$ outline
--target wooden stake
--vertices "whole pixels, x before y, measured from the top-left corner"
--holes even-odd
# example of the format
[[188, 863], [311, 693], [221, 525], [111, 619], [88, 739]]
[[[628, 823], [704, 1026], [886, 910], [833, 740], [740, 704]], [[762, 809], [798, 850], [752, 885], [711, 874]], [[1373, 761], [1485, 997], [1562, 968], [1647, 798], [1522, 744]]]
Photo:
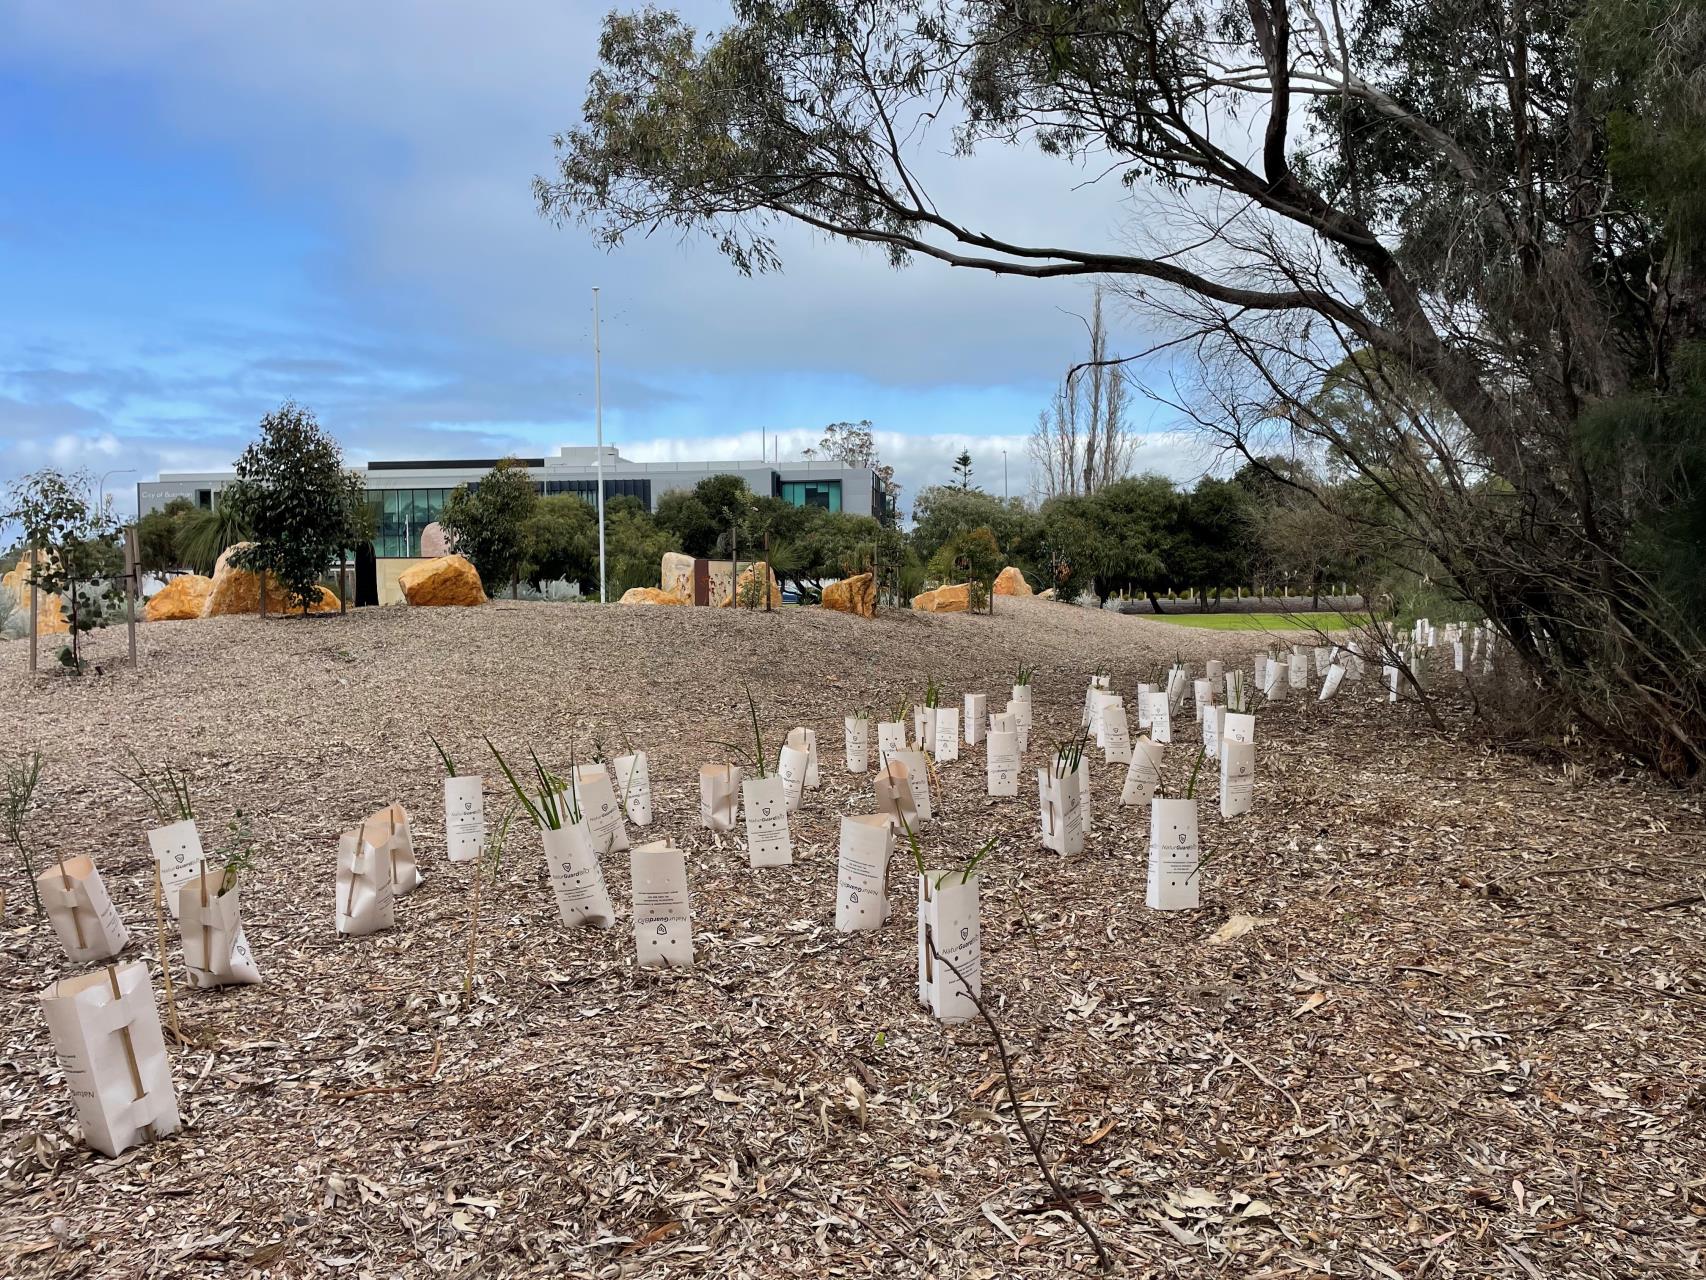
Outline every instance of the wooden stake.
[[[121, 1025], [118, 1029], [134, 1089], [134, 1100], [141, 1100], [147, 1095], [143, 1084], [129, 1026]], [[109, 964], [106, 969], [112, 994], [115, 1002], [123, 998], [118, 979], [116, 966]]]
[[29, 670], [33, 673], [38, 670], [39, 630], [39, 618], [40, 612], [39, 593], [34, 581], [39, 571], [39, 550], [33, 544], [30, 549], [29, 598]]
[[200, 864], [199, 890], [200, 894], [200, 904], [203, 910], [202, 935], [203, 948], [202, 957], [202, 968], [205, 973], [212, 974], [214, 970], [211, 952], [210, 926], [207, 921], [207, 912], [209, 905], [209, 899], [207, 885], [207, 863], [204, 858]]
[[137, 638], [135, 608], [139, 575], [139, 548], [136, 543], [136, 530], [133, 526], [124, 533], [124, 549], [126, 592], [126, 610], [129, 662], [133, 668], [137, 661]]
[[179, 1021], [170, 969], [167, 934], [165, 920], [163, 881], [159, 865], [156, 860], [154, 871], [154, 901], [157, 929], [157, 941], [164, 993], [168, 1012], [168, 1022], [174, 1038], [181, 1045], [186, 1044]]
[[[73, 901], [71, 911], [79, 950], [87, 949], [87, 944], [80, 917]], [[68, 895], [73, 894], [73, 885], [62, 858], [58, 864], [62, 879], [63, 888]]]

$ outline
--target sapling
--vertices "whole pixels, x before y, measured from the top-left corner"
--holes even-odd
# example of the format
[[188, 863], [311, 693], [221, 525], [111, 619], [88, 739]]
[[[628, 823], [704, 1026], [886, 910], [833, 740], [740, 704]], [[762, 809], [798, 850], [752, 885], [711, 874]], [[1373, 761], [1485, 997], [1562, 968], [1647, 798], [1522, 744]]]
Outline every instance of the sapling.
[[515, 800], [511, 800], [506, 806], [495, 832], [489, 835], [481, 857], [475, 864], [471, 897], [469, 933], [464, 984], [464, 1002], [471, 1000], [477, 958], [477, 936], [482, 906], [483, 884], [489, 880], [495, 888], [502, 866], [502, 858], [510, 825], [519, 806]]
[[714, 740], [716, 745], [724, 747], [735, 760], [756, 770], [758, 779], [762, 780], [769, 776], [766, 770], [765, 756], [755, 702], [749, 686], [743, 682], [743, 689], [748, 707], [754, 742], [754, 749], [750, 755], [739, 745], [722, 740]]
[[1034, 664], [1022, 664], [1018, 665], [1015, 681], [1015, 687], [1028, 687], [1032, 682], [1032, 678], [1036, 669]]
[[26, 819], [39, 783], [43, 757], [39, 749], [19, 758], [7, 760], [4, 776], [4, 808], [0, 812], [0, 820], [6, 840], [17, 852], [30, 885], [38, 915], [46, 915], [35, 879], [33, 861], [25, 834]]
[[225, 840], [216, 847], [214, 860], [220, 864], [221, 870], [218, 892], [221, 896], [236, 887], [242, 874], [253, 870], [258, 864], [258, 847], [254, 836], [252, 822], [240, 807], [228, 825]]
[[135, 770], [134, 774], [118, 770], [121, 777], [136, 787], [147, 799], [161, 823], [167, 825], [182, 821], [193, 821], [194, 815], [187, 772], [175, 769], [169, 764], [163, 765], [157, 776], [132, 749], [128, 754]]
[[435, 736], [429, 733], [429, 738], [442, 763], [447, 777], [455, 777], [460, 776], [452, 759], [445, 749], [438, 741]]
[[486, 738], [486, 742], [521, 806], [541, 830], [562, 830], [565, 818], [572, 824], [581, 821], [581, 815], [571, 787], [567, 787], [544, 768], [533, 749], [528, 748], [539, 786], [539, 801], [535, 803], [495, 746]]

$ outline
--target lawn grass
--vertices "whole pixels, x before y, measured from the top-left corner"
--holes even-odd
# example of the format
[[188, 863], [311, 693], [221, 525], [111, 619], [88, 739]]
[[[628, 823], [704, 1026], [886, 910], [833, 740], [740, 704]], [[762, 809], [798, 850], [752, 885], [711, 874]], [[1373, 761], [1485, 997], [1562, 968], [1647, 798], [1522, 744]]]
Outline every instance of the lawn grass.
[[1330, 612], [1274, 613], [1229, 613], [1146, 615], [1171, 624], [1202, 629], [1225, 630], [1292, 630], [1314, 628], [1331, 631], [1345, 629], [1353, 623], [1365, 620], [1352, 614], [1349, 621], [1339, 614]]

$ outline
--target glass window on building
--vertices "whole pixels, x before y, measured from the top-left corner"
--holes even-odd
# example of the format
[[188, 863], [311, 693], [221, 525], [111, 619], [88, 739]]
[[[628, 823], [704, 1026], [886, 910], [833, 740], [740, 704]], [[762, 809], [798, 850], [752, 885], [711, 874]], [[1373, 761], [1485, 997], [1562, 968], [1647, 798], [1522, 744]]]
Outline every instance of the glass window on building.
[[783, 482], [781, 486], [781, 497], [792, 505], [804, 507], [814, 507], [838, 513], [842, 510], [841, 482], [837, 480], [823, 481]]
[[422, 530], [439, 519], [452, 490], [447, 488], [368, 490], [367, 505], [373, 514], [375, 554], [380, 557], [419, 557]]

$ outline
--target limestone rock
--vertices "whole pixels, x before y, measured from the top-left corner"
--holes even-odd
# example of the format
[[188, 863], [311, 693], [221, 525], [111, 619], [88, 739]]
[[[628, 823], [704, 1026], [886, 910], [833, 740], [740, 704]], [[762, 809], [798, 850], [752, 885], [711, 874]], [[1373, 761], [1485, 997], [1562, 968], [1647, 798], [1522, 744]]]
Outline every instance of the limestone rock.
[[914, 597], [912, 603], [913, 610], [933, 613], [966, 612], [970, 606], [970, 584], [942, 586]]
[[[228, 548], [217, 559], [201, 616], [210, 617], [240, 614], [258, 614], [260, 607], [260, 577], [256, 573], [236, 567], [231, 562], [236, 553], [254, 544], [243, 541]], [[267, 607], [269, 613], [297, 612], [299, 607], [288, 601], [283, 586], [273, 574], [267, 574]], [[318, 594], [308, 609], [313, 613], [336, 612], [340, 604], [335, 594], [323, 588], [318, 588]]]
[[875, 616], [875, 594], [874, 579], [872, 573], [863, 573], [828, 585], [823, 589], [822, 608], [870, 618]]
[[[778, 607], [783, 603], [779, 583], [767, 563], [759, 562], [747, 566], [741, 573], [735, 595], [724, 597], [719, 607], [728, 608], [738, 599], [740, 607], [765, 608], [764, 590], [768, 590], [770, 607]], [[760, 589], [758, 574], [762, 570], [768, 580], [764, 588]]]
[[472, 606], [484, 603], [485, 594], [478, 572], [467, 559], [459, 555], [447, 555], [406, 569], [399, 575], [399, 585], [408, 603], [414, 606]]
[[1018, 568], [1010, 565], [1004, 568], [996, 578], [993, 589], [993, 594], [999, 596], [1030, 596], [1034, 593]]
[[942, 613], [968, 611], [970, 606], [970, 583], [938, 587], [934, 593], [933, 612]]
[[146, 622], [202, 618], [208, 596], [213, 586], [213, 579], [195, 574], [179, 574], [170, 579], [164, 587], [147, 601], [144, 613]]
[[[69, 633], [69, 623], [64, 619], [62, 598], [56, 594], [39, 593], [36, 635], [41, 636]], [[18, 607], [26, 616], [29, 608], [30, 590], [28, 579], [30, 572], [29, 556], [26, 550], [13, 569], [0, 576], [0, 586], [11, 593]], [[44, 571], [48, 568], [48, 554], [43, 555], [41, 565]]]
[[1052, 601], [1056, 599], [1057, 593], [1055, 588], [1049, 588], [1037, 594], [1037, 599]]
[[635, 587], [625, 592], [617, 603], [624, 605], [685, 606], [690, 604], [689, 600], [680, 595], [656, 588], [646, 587]]
[[423, 527], [420, 537], [420, 555], [424, 558], [440, 558], [450, 553], [449, 540], [442, 527], [438, 522], [434, 521]]
[[693, 573], [694, 557], [676, 552], [665, 552], [661, 558], [660, 585], [663, 592], [681, 597], [689, 605], [693, 599]]

